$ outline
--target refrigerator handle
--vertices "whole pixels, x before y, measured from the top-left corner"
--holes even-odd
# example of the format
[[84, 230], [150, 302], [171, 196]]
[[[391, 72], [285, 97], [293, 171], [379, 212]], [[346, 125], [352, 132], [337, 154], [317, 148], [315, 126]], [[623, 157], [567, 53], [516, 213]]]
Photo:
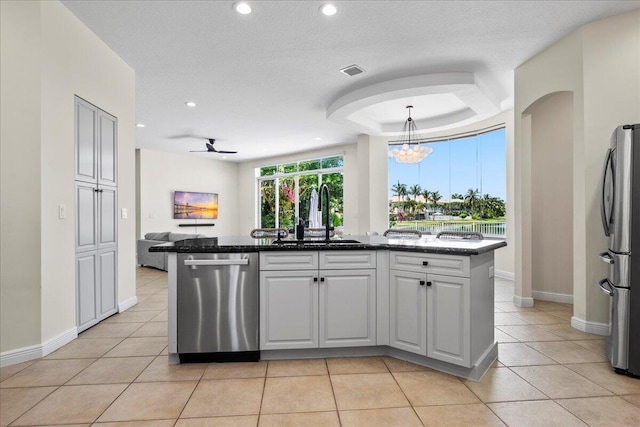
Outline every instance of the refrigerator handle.
[[605, 198], [606, 178], [609, 167], [611, 162], [612, 151], [609, 147], [607, 153], [604, 165], [601, 183], [602, 188], [601, 201], [600, 205], [601, 209], [601, 217], [604, 230], [605, 236], [610, 236], [609, 219], [607, 218], [605, 204], [606, 203]]
[[[609, 278], [607, 278], [600, 280], [597, 284], [602, 290], [603, 292], [609, 296], [613, 296], [614, 295], [614, 291], [611, 284], [608, 279]], [[605, 282], [607, 285], [608, 289], [604, 287]]]
[[608, 253], [609, 252], [603, 252], [599, 254], [599, 257], [602, 262], [609, 264], [614, 264], [614, 259], [612, 259]]

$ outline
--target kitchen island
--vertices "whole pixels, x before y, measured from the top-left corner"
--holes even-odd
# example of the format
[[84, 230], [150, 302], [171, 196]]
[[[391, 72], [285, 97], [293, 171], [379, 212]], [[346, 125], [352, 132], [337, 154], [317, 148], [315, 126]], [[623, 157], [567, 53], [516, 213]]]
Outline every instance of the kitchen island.
[[256, 239], [241, 237], [227, 237], [191, 240], [154, 246], [151, 251], [169, 252], [168, 284], [169, 292], [169, 363], [179, 363], [181, 358], [178, 336], [178, 258], [191, 261], [203, 254], [237, 254], [258, 253], [259, 301], [259, 356], [261, 360], [386, 355], [473, 380], [479, 380], [497, 358], [498, 346], [494, 338], [494, 260], [493, 251], [507, 244], [502, 240], [439, 240], [430, 235], [419, 240], [389, 239], [379, 236], [351, 236], [343, 240], [298, 242], [291, 240]]

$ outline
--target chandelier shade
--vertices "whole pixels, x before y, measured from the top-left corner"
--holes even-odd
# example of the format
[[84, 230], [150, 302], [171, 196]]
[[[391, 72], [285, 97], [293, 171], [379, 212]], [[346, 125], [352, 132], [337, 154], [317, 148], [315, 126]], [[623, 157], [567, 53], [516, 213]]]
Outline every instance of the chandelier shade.
[[411, 116], [411, 110], [412, 106], [405, 107], [409, 110], [409, 116], [403, 126], [401, 139], [393, 142], [398, 142], [402, 145], [400, 149], [396, 148], [389, 150], [388, 155], [389, 157], [393, 157], [397, 163], [419, 163], [430, 154], [434, 151], [432, 148], [420, 145], [420, 139], [419, 132]]

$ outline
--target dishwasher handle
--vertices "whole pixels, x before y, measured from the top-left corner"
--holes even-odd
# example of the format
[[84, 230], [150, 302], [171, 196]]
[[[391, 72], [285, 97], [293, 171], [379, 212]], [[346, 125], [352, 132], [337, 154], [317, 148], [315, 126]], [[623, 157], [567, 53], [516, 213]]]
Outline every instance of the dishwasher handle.
[[187, 259], [189, 260], [184, 260], [184, 264], [188, 266], [219, 266], [242, 265], [248, 265], [250, 260], [246, 259], [196, 259]]

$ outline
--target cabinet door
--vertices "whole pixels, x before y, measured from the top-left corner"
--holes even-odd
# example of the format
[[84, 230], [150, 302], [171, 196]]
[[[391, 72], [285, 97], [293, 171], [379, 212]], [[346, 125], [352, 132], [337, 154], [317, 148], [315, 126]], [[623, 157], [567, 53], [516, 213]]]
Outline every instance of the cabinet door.
[[95, 185], [86, 183], [78, 182], [76, 185], [76, 252], [92, 251], [97, 249], [97, 234], [96, 230], [97, 224], [97, 199], [98, 193]]
[[470, 279], [449, 276], [435, 275], [429, 274], [427, 279], [427, 357], [467, 367], [471, 367], [470, 352], [471, 341], [470, 334]]
[[390, 270], [390, 346], [426, 356], [426, 330], [427, 322], [426, 313], [427, 309], [426, 286], [426, 274], [396, 270]]
[[283, 349], [318, 348], [318, 271], [262, 271], [260, 275], [260, 350]]
[[115, 186], [117, 182], [117, 122], [116, 118], [100, 110], [98, 113], [98, 154], [97, 158], [98, 168], [98, 184], [102, 185]]
[[98, 264], [96, 251], [79, 255], [76, 258], [77, 302], [77, 315], [78, 333], [94, 325], [98, 321], [96, 288]]
[[375, 274], [376, 270], [370, 269], [366, 270], [320, 270], [319, 301], [320, 318], [319, 319], [320, 347], [340, 347], [371, 346], [376, 345], [376, 281]]
[[115, 246], [117, 243], [117, 192], [115, 188], [103, 187], [98, 190], [99, 209], [99, 215], [97, 219], [98, 235], [98, 244], [100, 248], [108, 246]]
[[97, 261], [99, 265], [98, 272], [99, 281], [96, 291], [99, 297], [98, 304], [98, 319], [101, 320], [113, 314], [117, 311], [116, 287], [117, 279], [117, 253], [115, 247], [114, 249], [99, 252]]
[[97, 146], [96, 142], [97, 132], [97, 117], [98, 111], [96, 107], [76, 97], [75, 102], [75, 180], [96, 183], [98, 178], [97, 163]]

